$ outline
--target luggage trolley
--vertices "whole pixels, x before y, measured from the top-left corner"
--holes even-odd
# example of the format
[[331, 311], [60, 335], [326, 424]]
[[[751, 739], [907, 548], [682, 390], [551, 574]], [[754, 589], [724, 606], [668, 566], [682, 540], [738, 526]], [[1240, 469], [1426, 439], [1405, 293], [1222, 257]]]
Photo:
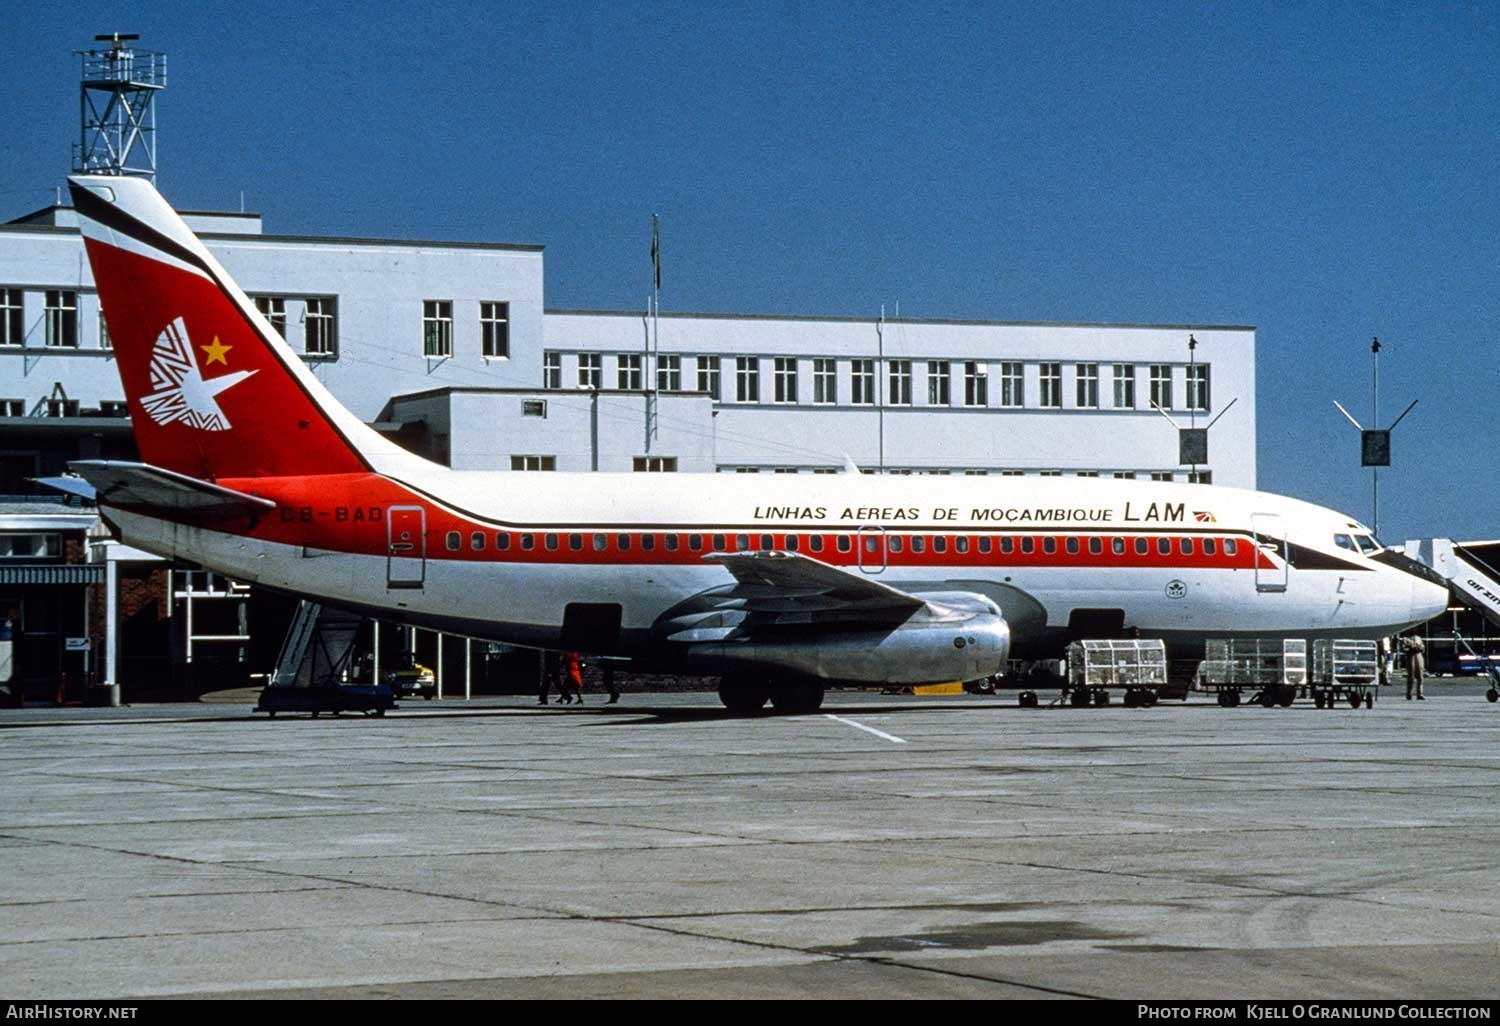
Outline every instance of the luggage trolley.
[[1223, 707], [1235, 707], [1241, 703], [1243, 691], [1254, 691], [1249, 700], [1268, 708], [1278, 705], [1290, 706], [1296, 697], [1298, 689], [1308, 682], [1307, 642], [1303, 638], [1240, 638], [1236, 639], [1214, 639], [1206, 642], [1204, 660], [1200, 664], [1195, 680], [1196, 690], [1217, 693], [1218, 704]]
[[1160, 639], [1090, 639], [1072, 642], [1067, 648], [1067, 672], [1061, 696], [1056, 704], [1065, 702], [1075, 707], [1101, 706], [1109, 704], [1111, 687], [1124, 689], [1123, 703], [1128, 707], [1150, 707], [1156, 703], [1159, 689], [1167, 684], [1167, 667], [1165, 645]]
[[1317, 708], [1332, 708], [1339, 699], [1346, 700], [1351, 708], [1372, 708], [1379, 684], [1380, 656], [1377, 642], [1373, 640], [1339, 639], [1317, 639], [1314, 644], [1312, 675], [1309, 688]]

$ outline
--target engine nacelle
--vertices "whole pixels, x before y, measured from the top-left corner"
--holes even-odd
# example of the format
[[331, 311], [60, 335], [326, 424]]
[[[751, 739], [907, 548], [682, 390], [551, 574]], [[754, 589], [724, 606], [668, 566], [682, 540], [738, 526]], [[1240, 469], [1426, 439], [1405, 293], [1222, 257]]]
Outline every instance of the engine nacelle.
[[736, 637], [733, 633], [721, 640], [690, 642], [685, 653], [689, 667], [704, 673], [782, 673], [836, 683], [891, 685], [913, 685], [981, 679], [1002, 671], [1010, 650], [1010, 630], [997, 606], [985, 597], [971, 593], [924, 595], [929, 603], [901, 625], [887, 630], [854, 630], [831, 633], [789, 632], [780, 637]]

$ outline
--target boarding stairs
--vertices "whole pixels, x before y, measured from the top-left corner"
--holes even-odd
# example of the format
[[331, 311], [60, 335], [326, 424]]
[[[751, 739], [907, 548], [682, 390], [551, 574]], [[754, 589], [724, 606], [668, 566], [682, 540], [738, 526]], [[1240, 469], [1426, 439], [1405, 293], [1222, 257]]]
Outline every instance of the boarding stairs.
[[1431, 568], [1447, 580], [1454, 598], [1477, 611], [1493, 624], [1500, 625], [1500, 541], [1456, 542], [1449, 539], [1424, 539], [1406, 542], [1406, 554]]

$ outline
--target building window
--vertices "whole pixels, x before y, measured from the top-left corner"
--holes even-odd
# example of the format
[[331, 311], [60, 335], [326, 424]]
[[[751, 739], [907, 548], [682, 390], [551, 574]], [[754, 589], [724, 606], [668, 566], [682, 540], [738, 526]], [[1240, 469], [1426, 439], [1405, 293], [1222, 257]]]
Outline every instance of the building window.
[[786, 467], [775, 467], [772, 472], [776, 474], [796, 474], [799, 472], [799, 468], [795, 467]]
[[1016, 477], [1020, 477], [1025, 476], [1025, 471], [1018, 469], [1005, 469], [1001, 471], [1001, 476]]
[[793, 358], [774, 358], [774, 402], [779, 403], [796, 403], [798, 399], [797, 372], [797, 360]]
[[1152, 472], [1150, 476], [1152, 481], [1165, 482], [1171, 482], [1175, 480], [1175, 476], [1173, 472]]
[[813, 364], [814, 403], [820, 405], [831, 405], [837, 403], [837, 365], [835, 359], [814, 359]]
[[875, 361], [871, 359], [856, 359], [851, 362], [851, 402], [856, 405], [875, 405]]
[[1189, 471], [1188, 478], [1189, 483], [1200, 484], [1212, 484], [1212, 470], [1203, 470], [1201, 471]]
[[1188, 410], [1207, 411], [1210, 407], [1209, 364], [1197, 364], [1187, 367], [1186, 392], [1187, 406]]
[[1007, 408], [1020, 408], [1025, 404], [1024, 385], [1024, 369], [1022, 363], [1013, 361], [1001, 362], [1000, 372], [1001, 380], [1000, 405]]
[[950, 364], [945, 361], [929, 361], [927, 365], [928, 387], [928, 405], [935, 406], [949, 406], [951, 402], [950, 379]]
[[1075, 472], [1075, 477], [1086, 478], [1097, 478], [1100, 476], [1098, 471], [1079, 471]]
[[23, 399], [0, 399], [0, 417], [21, 417], [25, 415], [25, 404]]
[[75, 417], [79, 415], [80, 407], [80, 400], [61, 398], [49, 398], [44, 401], [45, 416], [54, 418], [67, 417]]
[[425, 300], [423, 304], [423, 325], [424, 355], [429, 358], [446, 358], [452, 356], [452, 339], [453, 325], [452, 302], [447, 300]]
[[1127, 364], [1114, 364], [1113, 369], [1113, 406], [1117, 409], [1135, 409], [1135, 369], [1133, 365]]
[[681, 358], [677, 355], [659, 355], [657, 362], [657, 390], [663, 392], [678, 392], [682, 391], [681, 366]]
[[759, 357], [736, 357], [736, 401], [744, 403], [759, 403]]
[[1076, 369], [1076, 406], [1080, 408], [1094, 409], [1099, 407], [1098, 383], [1099, 369], [1097, 364], [1077, 364]]
[[980, 468], [971, 468], [963, 470], [964, 476], [987, 476], [990, 472], [986, 469]]
[[1170, 365], [1150, 365], [1150, 399], [1151, 403], [1163, 409], [1172, 409], [1172, 369]]
[[24, 340], [23, 290], [14, 288], [0, 288], [0, 346], [23, 346]]
[[1112, 474], [1114, 479], [1127, 480], [1134, 480], [1137, 476], [1135, 472], [1125, 471], [1117, 471]]
[[480, 303], [480, 314], [482, 345], [482, 355], [486, 358], [509, 358], [509, 306], [508, 302], [486, 301]]
[[556, 471], [556, 457], [552, 455], [511, 455], [511, 471]]
[[545, 352], [543, 364], [543, 389], [561, 389], [562, 360], [561, 354], [557, 352]]
[[638, 472], [677, 472], [677, 457], [649, 456], [638, 456], [633, 458], [633, 471]]
[[617, 357], [617, 388], [621, 390], [628, 390], [634, 391], [642, 389], [642, 358], [640, 354], [622, 354]]
[[113, 345], [112, 337], [109, 332], [107, 321], [102, 307], [99, 312], [98, 322], [99, 334], [99, 348], [103, 350], [113, 350]]
[[1061, 363], [1041, 363], [1039, 368], [1040, 384], [1040, 405], [1045, 408], [1062, 408], [1062, 382]]
[[988, 405], [988, 367], [983, 363], [976, 361], [969, 361], [964, 364], [965, 390], [964, 405], [971, 407], [982, 407]]
[[335, 309], [335, 297], [309, 297], [305, 302], [304, 344], [306, 355], [323, 356], [334, 356], [336, 352]]
[[284, 297], [268, 296], [256, 296], [253, 301], [258, 312], [266, 319], [281, 338], [287, 339], [287, 325], [285, 303]]
[[532, 417], [545, 419], [547, 416], [547, 404], [546, 400], [522, 400], [522, 417]]
[[15, 533], [13, 534], [0, 534], [0, 559], [27, 560], [58, 559], [63, 555], [61, 536], [57, 534], [37, 533]]
[[891, 405], [900, 406], [912, 406], [912, 365], [910, 360], [894, 360], [889, 363], [888, 386], [888, 397]]
[[721, 399], [720, 357], [714, 356], [698, 356], [696, 361], [697, 391], [707, 393], [716, 401]]
[[77, 295], [76, 291], [60, 290], [45, 290], [44, 322], [45, 326], [44, 342], [47, 347], [60, 348], [78, 348]]
[[1044, 470], [1040, 471], [1038, 476], [1043, 477], [1062, 477], [1062, 470], [1052, 469], [1049, 470]]
[[602, 356], [598, 354], [586, 354], [578, 354], [578, 385], [582, 388], [598, 389], [602, 387]]

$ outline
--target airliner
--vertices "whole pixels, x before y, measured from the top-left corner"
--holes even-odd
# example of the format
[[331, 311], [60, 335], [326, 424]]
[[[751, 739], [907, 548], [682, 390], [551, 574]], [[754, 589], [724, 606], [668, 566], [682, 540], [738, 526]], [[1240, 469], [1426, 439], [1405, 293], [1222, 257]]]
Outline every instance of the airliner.
[[639, 669], [719, 677], [720, 700], [732, 710], [816, 711], [829, 684], [904, 685], [977, 680], [1003, 671], [1008, 659], [1055, 656], [1071, 638], [1134, 635], [1200, 647], [1206, 637], [1379, 637], [1427, 620], [1445, 608], [1448, 591], [1424, 566], [1378, 544], [1369, 529], [1341, 513], [1275, 494], [1203, 485], [1090, 479], [957, 477], [548, 474], [455, 471], [403, 450], [338, 404], [148, 180], [80, 175], [69, 182], [128, 403], [141, 462], [79, 461], [69, 464], [117, 536], [134, 546], [249, 582], [390, 620], [538, 649], [580, 649]]

